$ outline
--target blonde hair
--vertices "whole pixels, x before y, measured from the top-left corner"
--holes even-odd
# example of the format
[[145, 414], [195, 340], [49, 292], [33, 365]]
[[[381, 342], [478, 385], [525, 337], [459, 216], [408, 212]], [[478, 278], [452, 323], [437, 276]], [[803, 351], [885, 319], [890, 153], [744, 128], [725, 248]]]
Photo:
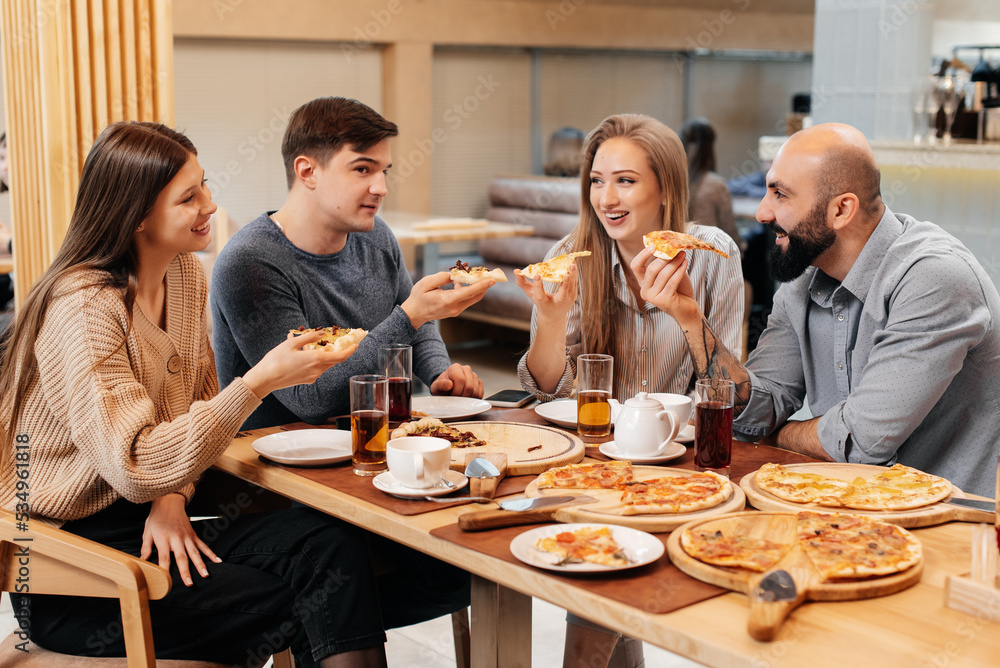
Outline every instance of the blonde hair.
[[[651, 116], [632, 114], [621, 114], [608, 117], [588, 135], [581, 170], [581, 208], [580, 221], [568, 239], [569, 250], [591, 250], [592, 256], [578, 265], [582, 304], [581, 321], [583, 352], [616, 355], [616, 345], [607, 321], [618, 316], [620, 305], [615, 296], [612, 269], [614, 261], [614, 242], [606, 233], [590, 201], [590, 174], [597, 151], [606, 140], [617, 138], [630, 139], [644, 150], [665, 201], [661, 211], [661, 229], [684, 232], [687, 226], [689, 190], [687, 161], [684, 147], [675, 132]], [[615, 365], [615, 376], [619, 375], [624, 365]]]

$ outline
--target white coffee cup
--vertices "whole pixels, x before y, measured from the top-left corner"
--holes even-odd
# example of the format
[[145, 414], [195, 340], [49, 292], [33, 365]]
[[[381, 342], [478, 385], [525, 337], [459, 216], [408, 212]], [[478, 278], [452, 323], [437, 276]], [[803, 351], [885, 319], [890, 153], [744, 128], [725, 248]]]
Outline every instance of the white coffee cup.
[[664, 393], [650, 393], [647, 397], [658, 400], [664, 408], [672, 413], [681, 430], [688, 425], [693, 404], [691, 397], [682, 394]]
[[387, 444], [387, 463], [389, 471], [397, 482], [406, 487], [422, 489], [432, 487], [440, 483], [447, 473], [451, 462], [451, 445], [449, 441], [440, 438], [411, 436], [390, 440]]

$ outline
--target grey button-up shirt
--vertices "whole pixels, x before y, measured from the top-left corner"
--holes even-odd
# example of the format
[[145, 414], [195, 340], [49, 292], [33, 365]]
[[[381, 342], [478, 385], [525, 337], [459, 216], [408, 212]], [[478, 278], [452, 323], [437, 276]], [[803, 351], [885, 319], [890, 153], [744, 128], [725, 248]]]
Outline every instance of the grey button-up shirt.
[[810, 411], [817, 417], [820, 444], [835, 461], [890, 465], [896, 461], [946, 478], [967, 492], [993, 496], [1000, 448], [1000, 297], [992, 282], [968, 249], [938, 226], [887, 210], [842, 283], [813, 268], [778, 289], [767, 328], [747, 365], [752, 381], [751, 401], [733, 425], [737, 438], [756, 441], [783, 425], [808, 397]]

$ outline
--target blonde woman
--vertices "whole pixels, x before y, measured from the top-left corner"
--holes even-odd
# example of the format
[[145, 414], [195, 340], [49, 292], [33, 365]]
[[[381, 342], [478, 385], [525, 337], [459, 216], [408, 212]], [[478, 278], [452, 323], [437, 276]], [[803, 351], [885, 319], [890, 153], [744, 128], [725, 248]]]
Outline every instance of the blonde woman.
[[577, 356], [582, 353], [605, 353], [615, 357], [613, 395], [623, 401], [640, 391], [686, 393], [693, 389], [694, 372], [682, 331], [672, 317], [639, 297], [640, 286], [629, 264], [643, 248], [642, 235], [661, 229], [685, 232], [715, 245], [730, 255], [728, 260], [712, 252], [688, 253], [688, 269], [697, 299], [712, 327], [730, 349], [739, 349], [744, 295], [739, 252], [734, 242], [722, 230], [688, 223], [688, 167], [684, 149], [676, 133], [649, 116], [625, 114], [608, 117], [589, 134], [583, 156], [581, 216], [577, 228], [550, 251], [546, 259], [566, 252], [589, 250], [593, 255], [578, 260], [568, 279], [548, 293], [541, 282], [518, 277], [518, 284], [534, 302], [530, 347], [517, 366], [522, 387], [544, 400], [570, 396], [575, 382]]

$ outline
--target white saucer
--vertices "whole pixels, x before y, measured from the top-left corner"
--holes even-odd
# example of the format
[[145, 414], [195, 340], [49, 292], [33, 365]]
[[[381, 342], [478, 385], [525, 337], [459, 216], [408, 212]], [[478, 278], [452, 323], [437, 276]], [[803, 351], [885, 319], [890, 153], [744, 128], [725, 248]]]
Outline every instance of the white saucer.
[[693, 443], [695, 438], [695, 429], [694, 425], [688, 424], [683, 427], [673, 441], [680, 443]]
[[390, 472], [386, 471], [373, 478], [373, 485], [382, 492], [402, 498], [421, 498], [427, 496], [442, 496], [465, 487], [468, 483], [468, 478], [460, 472], [449, 470], [446, 474], [445, 478], [456, 486], [451, 488], [441, 484], [427, 488], [413, 488], [404, 486], [397, 481]]
[[635, 463], [654, 463], [670, 461], [681, 456], [686, 452], [687, 448], [681, 444], [676, 442], [669, 443], [662, 454], [653, 456], [627, 455], [620, 450], [615, 441], [609, 441], [600, 445], [599, 450], [604, 455], [616, 460], [629, 461]]

